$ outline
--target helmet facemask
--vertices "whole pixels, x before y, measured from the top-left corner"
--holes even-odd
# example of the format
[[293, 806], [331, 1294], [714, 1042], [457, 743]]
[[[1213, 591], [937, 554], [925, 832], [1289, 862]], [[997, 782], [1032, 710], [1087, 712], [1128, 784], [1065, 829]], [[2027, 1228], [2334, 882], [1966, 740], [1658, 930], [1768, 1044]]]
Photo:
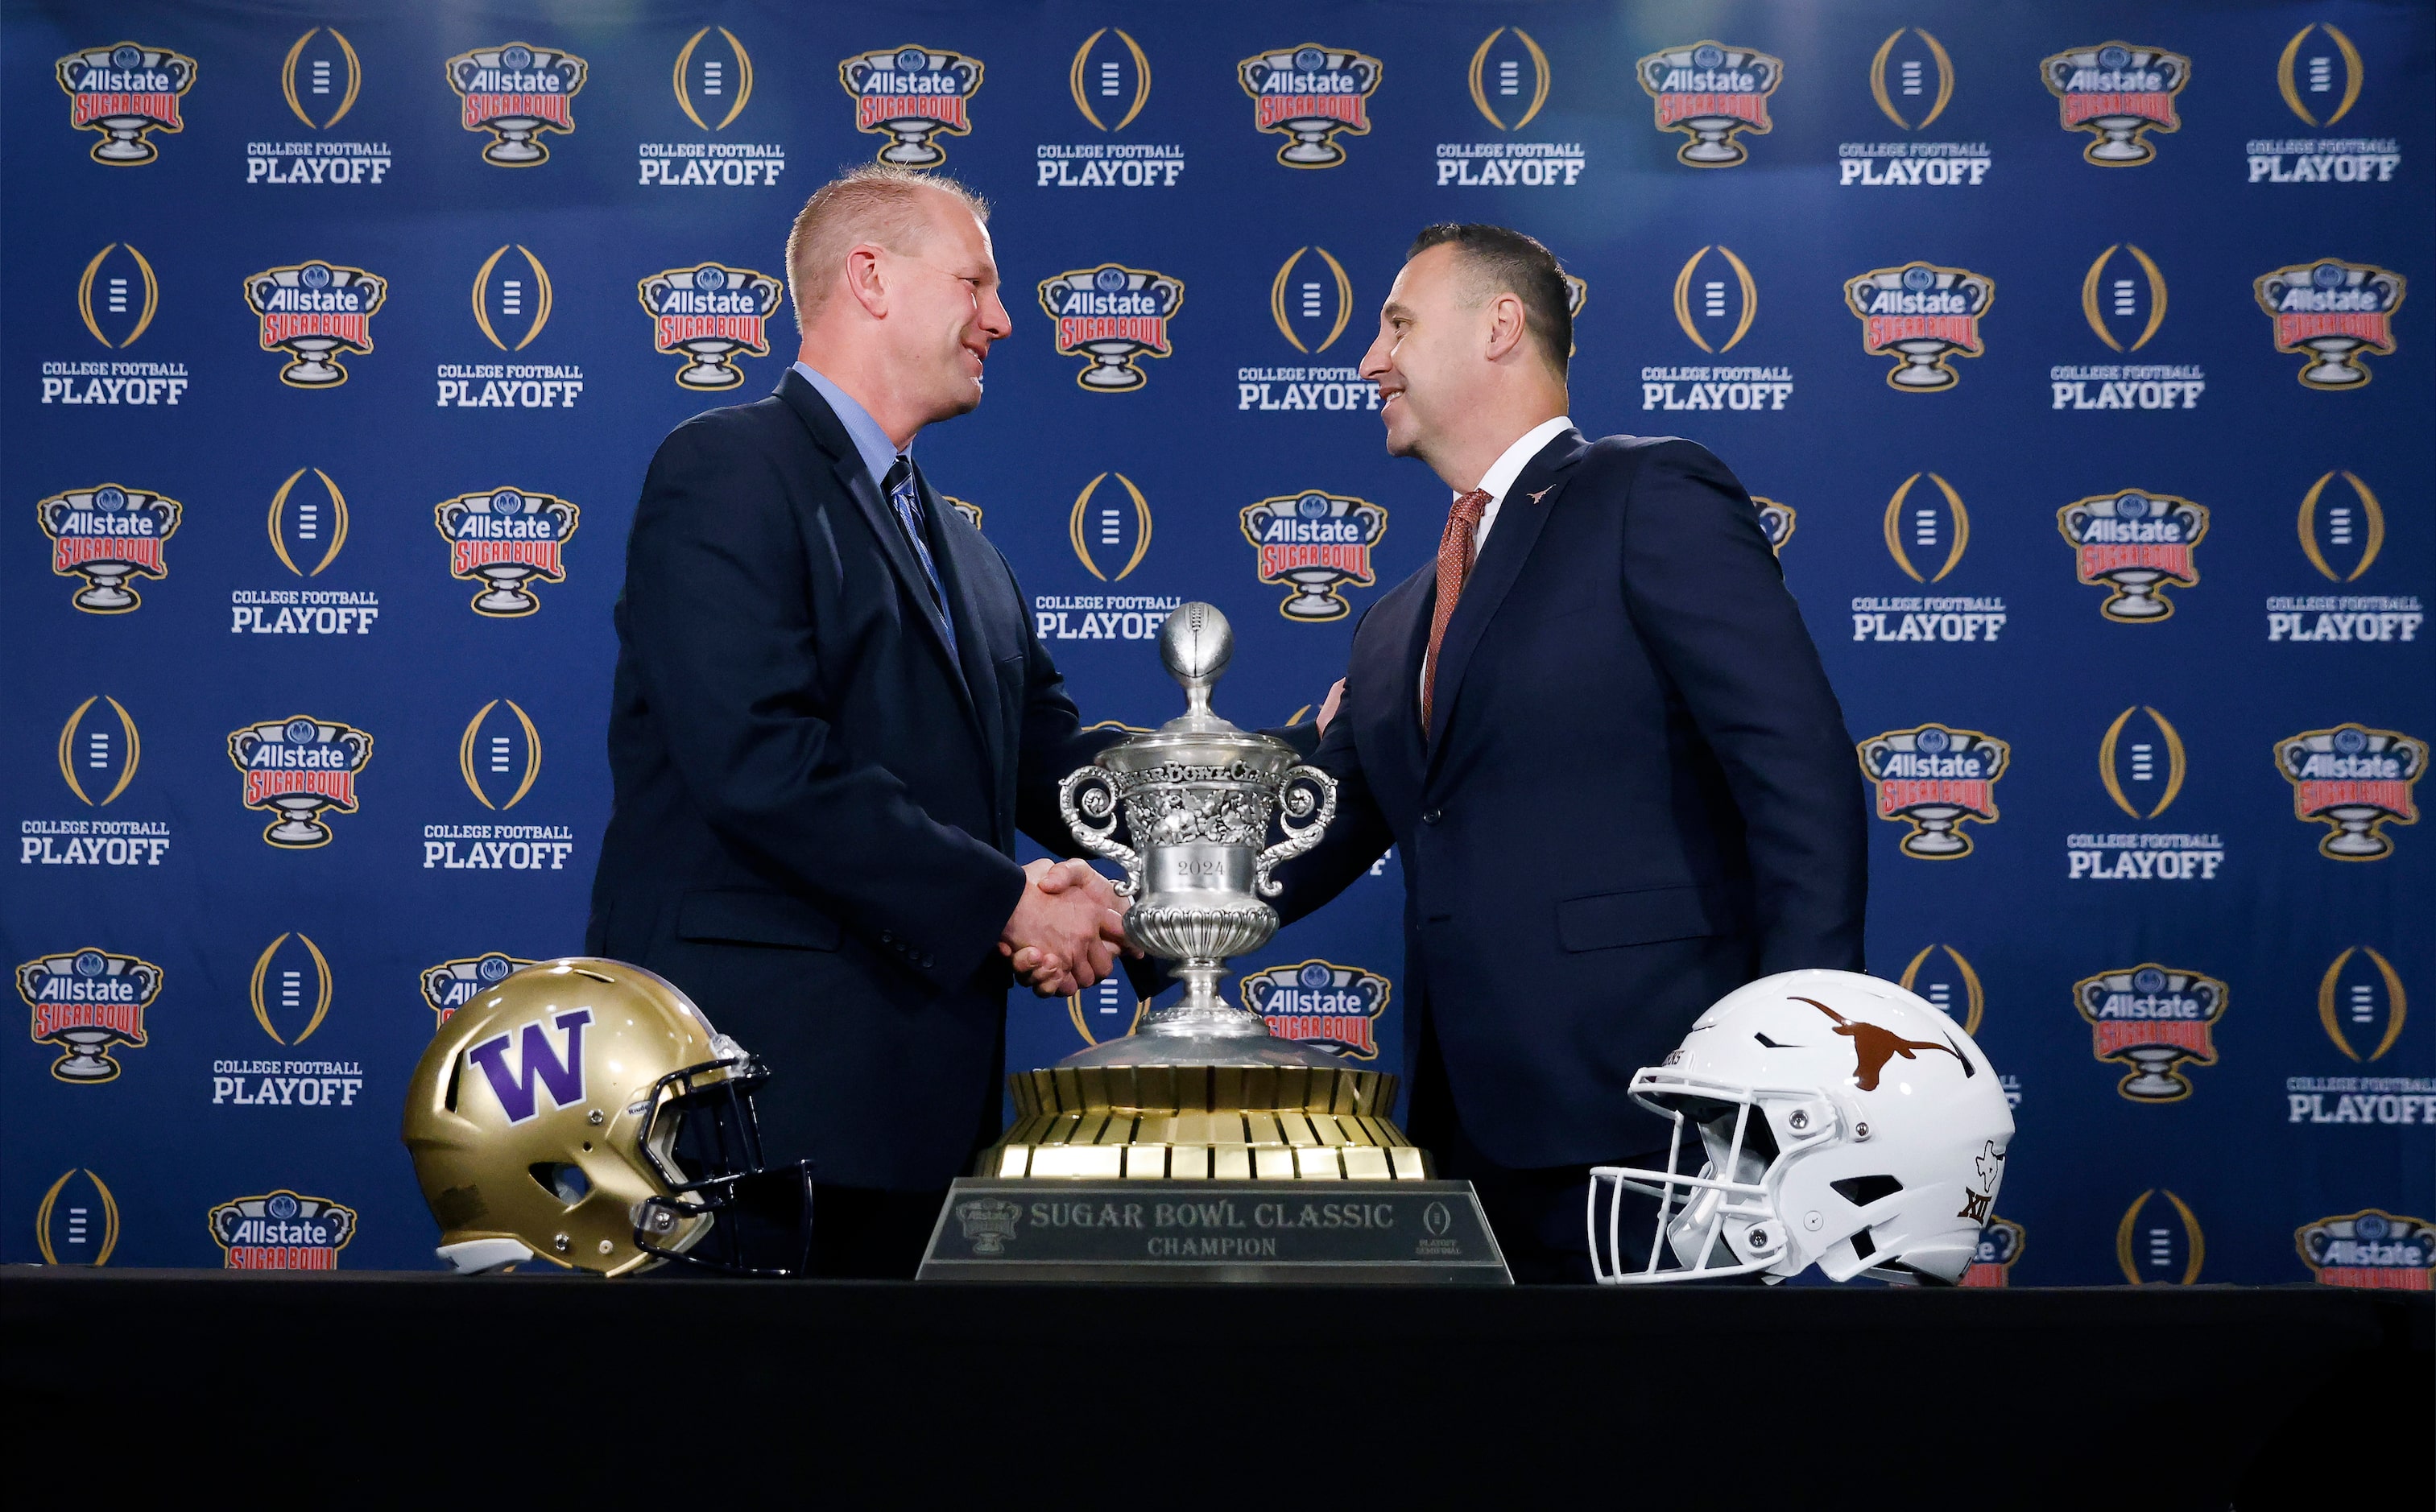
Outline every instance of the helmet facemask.
[[[1790, 1240], [1779, 1216], [1775, 1193], [1784, 1156], [1775, 1127], [1799, 1116], [1801, 1132], [1832, 1125], [1816, 1092], [1791, 1088], [1751, 1088], [1700, 1081], [1656, 1069], [1637, 1074], [1631, 1090], [1637, 1102], [1671, 1120], [1667, 1164], [1663, 1172], [1624, 1167], [1593, 1168], [1589, 1236], [1594, 1274], [1601, 1282], [1639, 1283], [1726, 1279], [1769, 1270], [1785, 1260]], [[1623, 1191], [1627, 1189], [1661, 1199], [1661, 1209], [1645, 1260], [1635, 1270], [1622, 1250]], [[1697, 1136], [1703, 1161], [1696, 1175], [1684, 1170], [1686, 1125]], [[1793, 1149], [1807, 1150], [1820, 1134], [1788, 1131]], [[1675, 1264], [1661, 1265], [1669, 1250]]]
[[769, 1077], [761, 1064], [722, 1034], [715, 1044], [720, 1057], [663, 1075], [627, 1112], [639, 1118], [637, 1137], [642, 1161], [667, 1191], [635, 1203], [633, 1215], [635, 1247], [663, 1260], [727, 1276], [781, 1277], [809, 1276], [813, 1202], [809, 1161], [768, 1169], [764, 1164], [752, 1096]]

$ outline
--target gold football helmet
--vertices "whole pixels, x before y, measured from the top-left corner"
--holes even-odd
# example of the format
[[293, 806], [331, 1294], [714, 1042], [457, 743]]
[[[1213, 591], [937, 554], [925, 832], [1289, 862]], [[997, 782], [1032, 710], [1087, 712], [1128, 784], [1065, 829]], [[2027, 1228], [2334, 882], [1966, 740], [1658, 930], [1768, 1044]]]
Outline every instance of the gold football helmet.
[[[409, 1081], [403, 1132], [425, 1199], [444, 1232], [438, 1253], [462, 1275], [501, 1270], [537, 1258], [562, 1267], [613, 1277], [638, 1273], [672, 1260], [734, 1274], [803, 1275], [809, 1245], [811, 1198], [809, 1162], [764, 1169], [751, 1098], [767, 1072], [671, 983], [641, 967], [606, 959], [566, 958], [529, 965], [504, 978], [441, 1025]], [[735, 1216], [749, 1208], [793, 1231], [789, 1264], [750, 1266]]]

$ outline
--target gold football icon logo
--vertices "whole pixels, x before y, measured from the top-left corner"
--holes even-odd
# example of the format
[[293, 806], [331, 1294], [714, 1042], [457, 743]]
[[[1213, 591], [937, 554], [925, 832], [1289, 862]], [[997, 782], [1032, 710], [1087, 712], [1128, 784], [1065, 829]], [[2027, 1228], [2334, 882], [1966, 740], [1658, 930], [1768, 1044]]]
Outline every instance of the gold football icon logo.
[[[1921, 996], [1937, 1009], [1960, 1022], [1966, 1035], [1977, 1036], [1984, 1015], [1985, 998], [1981, 981], [1972, 964], [1951, 945], [1934, 944], [1924, 947], [1909, 960], [1898, 984]], [[1952, 971], [1940, 968], [1933, 959], [1941, 952]]]
[[[284, 1046], [301, 1045], [312, 1036], [325, 1020], [334, 996], [334, 975], [325, 955], [308, 935], [287, 930], [275, 938], [258, 957], [250, 977], [249, 1000], [259, 1026], [274, 1042]], [[282, 1034], [273, 1018], [293, 1024], [300, 1015], [305, 1021], [291, 1040]], [[284, 958], [281, 949], [292, 938], [302, 947], [305, 959], [297, 962], [292, 952]]]
[[[678, 51], [672, 73], [672, 88], [682, 112], [699, 129], [711, 131], [723, 130], [743, 112], [752, 93], [754, 75], [750, 55], [733, 32], [723, 26], [705, 26], [691, 35]], [[714, 29], [724, 43], [728, 56], [722, 60], [702, 46]], [[712, 111], [723, 111], [716, 126], [709, 125], [694, 96], [698, 93]]]
[[[46, 1190], [38, 1207], [35, 1226], [38, 1250], [45, 1265], [79, 1265], [96, 1268], [107, 1264], [120, 1235], [120, 1213], [113, 1193], [94, 1170], [73, 1167], [61, 1173]], [[74, 1185], [81, 1176], [83, 1187]]]
[[[1871, 59], [1869, 77], [1872, 98], [1885, 115], [1905, 130], [1921, 130], [1934, 122], [1944, 111], [1952, 98], [1956, 77], [1951, 58], [1934, 36], [1917, 27], [1897, 29], [1887, 37]], [[1917, 38], [1925, 56], [1913, 56], [1902, 44], [1906, 35]], [[1906, 117], [1904, 108], [1919, 109], [1923, 103], [1926, 108], [1916, 122]], [[1893, 83], [1889, 83], [1889, 64], [1892, 64]]]
[[[1547, 56], [1536, 40], [1518, 26], [1501, 26], [1487, 36], [1471, 55], [1467, 77], [1470, 96], [1479, 113], [1500, 130], [1516, 131], [1528, 125], [1546, 103], [1553, 75]], [[1519, 56], [1512, 48], [1498, 49], [1499, 39], [1510, 35], [1520, 46]], [[1497, 107], [1502, 103], [1519, 113], [1511, 124], [1502, 117]], [[1525, 89], [1522, 76], [1526, 64], [1530, 72], [1530, 85]]]
[[[1679, 271], [1673, 289], [1673, 309], [1680, 330], [1705, 353], [1719, 354], [1731, 350], [1749, 332], [1756, 317], [1757, 298], [1756, 283], [1745, 262], [1728, 247], [1715, 245], [1703, 247], [1688, 258]], [[1700, 277], [1703, 262], [1714, 251], [1727, 265], [1719, 273], [1731, 272], [1734, 295], [1730, 302], [1725, 277]], [[1709, 326], [1710, 335], [1703, 335], [1703, 325]]]
[[[2187, 772], [2186, 751], [2177, 729], [2156, 709], [2147, 705], [2132, 705], [2122, 710], [2110, 724], [2101, 739], [2098, 762], [2103, 788], [2118, 808], [2133, 819], [2154, 819], [2161, 816], [2180, 795]], [[2146, 717], [2147, 732], [2131, 729], [2135, 715]]]
[[[512, 809], [529, 794], [542, 767], [543, 750], [537, 728], [528, 713], [513, 700], [495, 699], [483, 705], [467, 723], [461, 735], [459, 753], [461, 774], [470, 791], [485, 808], [496, 810]], [[504, 721], [486, 729], [486, 720], [502, 705], [513, 718], [513, 731], [502, 727]], [[486, 778], [492, 779], [489, 785], [509, 790], [496, 801], [486, 789]], [[516, 755], [519, 744], [522, 751], [521, 772]]]
[[[1905, 478], [1893, 493], [1881, 520], [1885, 544], [1896, 565], [1915, 582], [1941, 582], [1961, 562], [1970, 539], [1970, 514], [1958, 492], [1939, 474], [1916, 472]], [[1937, 496], [1910, 503], [1914, 487], [1924, 476], [1934, 487]], [[1937, 563], [1934, 572], [1925, 575], [1912, 555], [1920, 551], [1922, 564]], [[1942, 548], [1941, 562], [1934, 553]]]
[[[1070, 92], [1079, 113], [1096, 129], [1105, 132], [1122, 130], [1138, 116], [1150, 96], [1152, 74], [1148, 59], [1135, 39], [1120, 28], [1104, 27], [1086, 38], [1071, 58], [1069, 74]], [[1124, 107], [1113, 125], [1102, 118], [1093, 100], [1105, 101], [1113, 115], [1121, 101]], [[1113, 39], [1113, 44], [1095, 57], [1094, 48], [1105, 38]], [[1132, 81], [1130, 92], [1123, 85], [1129, 63]]]
[[[2334, 1045], [2354, 1062], [2379, 1060], [2392, 1049], [2401, 1034], [2407, 1015], [2407, 998], [2401, 977], [2386, 957], [2371, 947], [2345, 947], [2322, 975], [2317, 996], [2320, 1023]], [[2351, 1038], [2357, 1034], [2364, 1044], [2374, 1039], [2374, 1048], [2363, 1054]]]
[[[2358, 100], [2364, 82], [2364, 65], [2358, 51], [2345, 33], [2328, 23], [2309, 23], [2293, 35], [2279, 56], [2276, 72], [2279, 92], [2291, 112], [2311, 128], [2331, 127], [2348, 113]], [[2305, 47], [2313, 32], [2321, 33], [2325, 41], [2308, 49], [2304, 62]], [[2322, 111], [2331, 107], [2323, 119], [2310, 108], [2313, 100]], [[2341, 68], [2341, 82], [2339, 91], [2334, 78], [2338, 61]]]
[[[1352, 314], [1353, 301], [1349, 278], [1342, 265], [1325, 247], [1308, 246], [1297, 248], [1280, 266], [1272, 282], [1270, 306], [1277, 328], [1296, 349], [1308, 355], [1328, 350], [1343, 334]], [[1315, 254], [1332, 282], [1326, 286], [1313, 276], [1295, 282], [1296, 269], [1306, 254]], [[1308, 344], [1296, 328], [1299, 322], [1311, 336], [1313, 344]], [[1333, 302], [1323, 296], [1332, 287]], [[1319, 334], [1320, 323], [1327, 322], [1326, 335]]]
[[[327, 130], [347, 114], [357, 101], [363, 77], [360, 61], [348, 39], [336, 28], [316, 26], [299, 37], [283, 59], [281, 71], [282, 96], [294, 116], [314, 130]], [[328, 119], [316, 121], [304, 101], [308, 96], [318, 104], [336, 96]], [[335, 59], [317, 48], [308, 60], [308, 46], [316, 37], [325, 33], [336, 47]], [[299, 86], [300, 73], [304, 79], [302, 96]]]
[[[2327, 471], [2313, 483], [2301, 503], [2297, 523], [2301, 547], [2313, 567], [2329, 581], [2351, 582], [2364, 575], [2380, 552], [2385, 535], [2385, 518], [2380, 503], [2365, 482], [2350, 471]], [[2354, 495], [2352, 504], [2327, 498], [2322, 514], [2321, 503], [2328, 483], [2340, 475]], [[2347, 572], [2339, 572], [2336, 561], [2328, 556], [2329, 550], [2356, 558]]]
[[[2205, 1256], [2204, 1234], [2190, 1206], [2170, 1190], [2148, 1189], [2133, 1200], [2118, 1223], [2115, 1246], [2118, 1267], [2131, 1285], [2193, 1285], [2199, 1280]], [[2163, 1196], [2168, 1209], [2146, 1214], [2153, 1198]]]
[[[148, 259], [131, 244], [113, 242], [95, 254], [82, 269], [77, 291], [77, 307], [87, 331], [102, 345], [119, 350], [132, 345], [147, 330], [159, 311], [159, 280]], [[132, 275], [114, 270], [104, 272], [112, 252], [123, 249], [132, 266]], [[104, 325], [126, 330], [123, 338], [113, 340]]]
[[[349, 527], [349, 513], [345, 497], [334, 480], [322, 469], [299, 467], [279, 486], [269, 508], [268, 533], [276, 557], [293, 574], [304, 577], [317, 576], [334, 561], [344, 546]], [[322, 500], [294, 494], [297, 484], [309, 470], [322, 484]], [[309, 553], [318, 547], [320, 554], [309, 572], [299, 565], [296, 553]]]
[[[113, 697], [96, 694], [80, 703], [62, 726], [58, 744], [58, 767], [71, 792], [88, 807], [105, 807], [116, 800], [132, 781], [141, 760], [141, 741], [136, 724], [128, 710]], [[96, 719], [88, 728], [87, 717], [98, 703], [106, 703], [116, 720], [116, 730]], [[89, 791], [85, 780], [89, 776], [95, 783]]]
[[[2146, 345], [2160, 328], [2167, 309], [2166, 281], [2153, 259], [2137, 245], [2114, 244], [2100, 252], [2088, 269], [2081, 286], [2081, 303], [2085, 321], [2101, 340], [2115, 352], [2136, 351]], [[2118, 251], [2130, 253], [2140, 278], [2108, 275], [2109, 264]], [[2115, 334], [2118, 322], [2127, 335], [2136, 321], [2139, 332], [2127, 342]]]
[[[548, 271], [535, 253], [521, 244], [502, 244], [486, 258], [476, 273], [472, 288], [472, 308], [478, 329], [496, 349], [521, 351], [541, 334], [550, 316], [553, 293]], [[494, 286], [493, 274], [511, 247], [523, 258], [531, 282], [512, 272], [502, 273]], [[526, 321], [524, 332], [511, 348], [494, 324], [494, 310], [501, 321]], [[515, 326], [509, 326], [509, 335], [515, 335]]]
[[[1153, 522], [1149, 506], [1140, 488], [1122, 473], [1103, 472], [1088, 482], [1078, 494], [1070, 514], [1070, 541], [1079, 562], [1096, 578], [1104, 582], [1121, 582], [1140, 565], [1152, 539]], [[1103, 500], [1095, 505], [1094, 498], [1104, 482], [1113, 477], [1131, 504], [1130, 511], [1115, 500]], [[1093, 549], [1094, 545], [1109, 554], [1124, 553], [1123, 565], [1111, 572], [1101, 567]], [[1124, 541], [1127, 534], [1133, 536], [1129, 548]]]

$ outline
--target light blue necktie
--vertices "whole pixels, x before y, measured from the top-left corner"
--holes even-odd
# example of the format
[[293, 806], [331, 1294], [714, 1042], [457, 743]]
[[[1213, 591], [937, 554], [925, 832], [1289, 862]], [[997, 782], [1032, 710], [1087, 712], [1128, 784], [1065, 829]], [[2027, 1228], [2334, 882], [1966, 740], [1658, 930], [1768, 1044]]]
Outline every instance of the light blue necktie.
[[943, 588], [927, 541], [924, 525], [925, 513], [920, 501], [918, 487], [910, 460], [899, 453], [884, 485], [897, 515], [924, 568], [951, 653], [957, 651], [956, 636], [951, 616], [947, 609]]

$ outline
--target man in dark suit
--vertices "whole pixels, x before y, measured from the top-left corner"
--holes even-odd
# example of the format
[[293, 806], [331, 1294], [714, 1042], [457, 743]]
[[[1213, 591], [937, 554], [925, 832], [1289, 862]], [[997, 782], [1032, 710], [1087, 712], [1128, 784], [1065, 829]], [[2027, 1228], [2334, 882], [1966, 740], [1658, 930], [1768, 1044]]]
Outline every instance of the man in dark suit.
[[1455, 494], [1436, 561], [1380, 598], [1357, 628], [1340, 701], [1314, 759], [1341, 784], [1336, 821], [1318, 848], [1282, 869], [1288, 920], [1318, 908], [1394, 844], [1404, 865], [1410, 1131], [1449, 1174], [1475, 1182], [1520, 1280], [1586, 1280], [1586, 1168], [1663, 1146], [1662, 1126], [1626, 1094], [1635, 1069], [1661, 1062], [1706, 1005], [1756, 976], [1800, 967], [1861, 968], [1867, 817], [1850, 736], [1748, 495], [1727, 467], [1702, 446], [1674, 438], [1584, 438], [1566, 418], [1571, 325], [1561, 269], [1538, 241], [1497, 226], [1435, 226], [1422, 233], [1391, 291], [1362, 373], [1380, 386], [1389, 452], [1422, 459]]
[[816, 1269], [829, 1275], [911, 1275], [948, 1186], [1000, 1126], [1003, 1016], [1013, 965], [1042, 993], [1063, 995], [1105, 975], [1122, 930], [1112, 892], [1077, 861], [1053, 895], [1036, 885], [1051, 864], [1011, 859], [1018, 829], [1062, 854], [1075, 848], [1057, 814], [1055, 784], [1117, 737], [1084, 732], [1004, 558], [934, 493], [905, 453], [921, 426], [973, 408], [990, 344], [1009, 331], [981, 204], [951, 181], [867, 166], [820, 189], [798, 217], [787, 252], [803, 354], [772, 398], [698, 415], [669, 435], [652, 462], [630, 536], [608, 744], [616, 796], [594, 887], [586, 949], [664, 974], [774, 1073], [758, 1109], [769, 1159], [817, 1162]]

